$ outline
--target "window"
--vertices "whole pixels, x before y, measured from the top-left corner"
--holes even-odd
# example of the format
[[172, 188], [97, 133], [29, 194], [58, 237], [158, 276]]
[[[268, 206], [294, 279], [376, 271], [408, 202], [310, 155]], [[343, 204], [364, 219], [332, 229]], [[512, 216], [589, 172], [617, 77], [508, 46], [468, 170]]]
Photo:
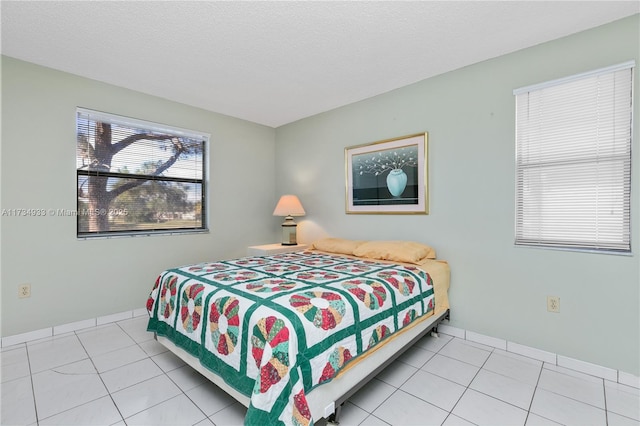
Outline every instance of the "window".
[[634, 61], [563, 79], [515, 90], [516, 102], [516, 244], [523, 245], [615, 252], [630, 252], [631, 139], [632, 127], [632, 81]]
[[77, 177], [77, 236], [81, 237], [202, 231], [206, 230], [205, 175], [205, 150], [210, 136], [186, 130], [78, 108], [76, 121], [77, 137], [76, 163]]

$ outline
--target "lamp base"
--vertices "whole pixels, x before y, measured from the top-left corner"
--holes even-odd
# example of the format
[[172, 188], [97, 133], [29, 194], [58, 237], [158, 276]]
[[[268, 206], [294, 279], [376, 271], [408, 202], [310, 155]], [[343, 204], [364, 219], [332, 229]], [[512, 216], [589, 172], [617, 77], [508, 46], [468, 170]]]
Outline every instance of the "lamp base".
[[282, 225], [282, 245], [297, 245], [297, 237], [296, 233], [297, 229], [297, 225], [291, 216], [287, 216], [284, 223]]

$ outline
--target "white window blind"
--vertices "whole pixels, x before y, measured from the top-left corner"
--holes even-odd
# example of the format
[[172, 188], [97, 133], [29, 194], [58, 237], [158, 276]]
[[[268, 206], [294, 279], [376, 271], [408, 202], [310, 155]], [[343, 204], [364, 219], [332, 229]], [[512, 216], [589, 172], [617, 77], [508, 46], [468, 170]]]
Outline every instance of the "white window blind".
[[516, 102], [516, 244], [617, 252], [630, 252], [631, 143], [632, 117], [633, 61], [623, 64], [538, 85], [515, 90]]
[[77, 236], [82, 237], [160, 233], [180, 233], [206, 230], [206, 151], [209, 135], [165, 125], [78, 108], [76, 118], [77, 143], [76, 156], [77, 196]]

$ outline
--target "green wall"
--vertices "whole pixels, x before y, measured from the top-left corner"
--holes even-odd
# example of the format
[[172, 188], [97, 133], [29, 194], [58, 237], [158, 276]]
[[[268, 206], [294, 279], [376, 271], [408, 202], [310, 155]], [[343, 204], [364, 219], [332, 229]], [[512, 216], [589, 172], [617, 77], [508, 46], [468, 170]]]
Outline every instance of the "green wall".
[[[246, 246], [273, 241], [278, 230], [272, 214], [277, 199], [274, 191], [275, 173], [275, 130], [270, 128], [46, 68], [2, 56], [2, 105], [1, 208], [76, 209], [75, 142], [75, 114], [77, 106], [210, 133], [208, 195], [210, 212], [210, 233], [203, 234], [83, 240], [76, 239], [76, 217], [1, 217], [1, 336], [7, 336], [144, 307], [149, 292], [158, 273], [169, 267], [213, 259], [245, 256]], [[17, 289], [21, 283], [31, 283], [32, 297], [18, 300]]]
[[[428, 243], [437, 249], [439, 258], [449, 260], [452, 272], [450, 295], [453, 326], [635, 374], [640, 375], [640, 270], [638, 229], [640, 222], [639, 189], [640, 149], [637, 124], [633, 139], [632, 256], [622, 256], [514, 247], [515, 173], [515, 103], [512, 89], [636, 59], [635, 77], [637, 83], [640, 63], [640, 20], [638, 15], [604, 26], [460, 69], [369, 99], [278, 128], [276, 133], [277, 193], [298, 193], [307, 213], [300, 226], [300, 238], [304, 243], [326, 235], [358, 239], [408, 239]], [[422, 132], [429, 132], [430, 214], [417, 216], [387, 215], [345, 215], [344, 147]], [[562, 311], [558, 314], [546, 312], [546, 295], [560, 296]], [[640, 98], [636, 83], [634, 121], [639, 124]]]
[[[437, 249], [439, 258], [449, 260], [452, 271], [451, 301], [453, 326], [640, 375], [640, 263], [638, 253], [640, 154], [637, 124], [633, 143], [632, 256], [619, 256], [514, 247], [514, 99], [512, 89], [634, 59], [640, 67], [640, 19], [638, 15], [621, 21], [451, 72], [354, 104], [274, 129], [11, 59], [2, 56], [2, 137], [0, 155], [0, 208], [75, 208], [75, 110], [78, 106], [211, 133], [209, 189], [211, 232], [207, 234], [86, 240], [75, 239], [75, 218], [30, 218], [0, 217], [1, 336], [6, 336], [143, 307], [156, 274], [167, 267], [207, 260], [243, 256], [248, 245], [277, 241], [280, 219], [270, 216], [278, 196], [284, 193], [298, 194], [308, 214], [299, 221], [299, 239], [305, 243], [326, 235], [366, 239], [409, 239], [428, 243]], [[429, 133], [430, 215], [345, 215], [344, 147], [425, 131]], [[546, 295], [561, 297], [561, 313], [552, 315], [546, 311]], [[17, 287], [24, 282], [32, 284], [32, 298], [17, 299]], [[638, 123], [639, 96], [636, 88], [634, 120]]]

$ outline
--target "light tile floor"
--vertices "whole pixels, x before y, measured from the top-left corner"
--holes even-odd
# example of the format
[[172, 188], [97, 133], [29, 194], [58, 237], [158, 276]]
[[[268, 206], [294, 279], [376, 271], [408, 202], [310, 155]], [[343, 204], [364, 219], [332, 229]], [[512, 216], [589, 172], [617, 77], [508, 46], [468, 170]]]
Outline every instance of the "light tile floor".
[[[0, 353], [1, 377], [1, 425], [242, 425], [246, 409], [158, 344], [146, 330], [146, 316], [127, 320], [5, 348]], [[343, 407], [340, 425], [581, 425], [640, 425], [640, 390], [546, 363], [441, 334], [438, 338], [426, 336], [354, 396]]]

